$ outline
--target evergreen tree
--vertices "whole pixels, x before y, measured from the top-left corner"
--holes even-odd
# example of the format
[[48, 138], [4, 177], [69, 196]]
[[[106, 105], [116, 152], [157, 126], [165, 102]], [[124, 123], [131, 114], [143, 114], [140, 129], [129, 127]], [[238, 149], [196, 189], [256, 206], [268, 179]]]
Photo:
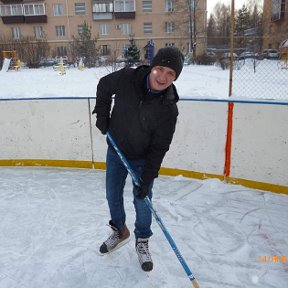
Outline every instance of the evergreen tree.
[[127, 50], [128, 65], [130, 66], [140, 61], [140, 51], [138, 47], [136, 46], [135, 39], [132, 37], [133, 38], [129, 39], [130, 43], [130, 45], [128, 49]]
[[83, 24], [83, 29], [81, 33], [80, 32], [78, 37], [73, 36], [73, 41], [71, 45], [72, 55], [74, 55], [78, 58], [82, 57], [83, 60], [86, 67], [90, 67], [94, 66], [95, 59], [97, 55], [96, 42], [97, 44], [97, 38], [92, 39], [91, 28], [85, 21]]
[[237, 36], [237, 40], [239, 48], [240, 47], [246, 47], [247, 45], [247, 40], [245, 37], [245, 30], [249, 29], [251, 27], [250, 24], [250, 12], [248, 8], [244, 3], [242, 7], [242, 8], [237, 11], [235, 19], [235, 32]]
[[250, 12], [248, 8], [244, 3], [242, 7], [242, 8], [238, 10], [236, 15], [235, 22], [235, 32], [239, 34], [243, 34], [245, 30], [250, 28]]

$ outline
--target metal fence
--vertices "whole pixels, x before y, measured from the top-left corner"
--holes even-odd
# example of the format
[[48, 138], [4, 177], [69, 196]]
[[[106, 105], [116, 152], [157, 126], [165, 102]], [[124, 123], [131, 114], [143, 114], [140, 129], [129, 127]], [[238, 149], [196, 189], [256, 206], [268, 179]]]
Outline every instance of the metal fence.
[[232, 97], [240, 97], [262, 99], [288, 99], [288, 66], [286, 60], [276, 59], [259, 59], [255, 57], [249, 57], [251, 58], [237, 59], [236, 58], [233, 66]]
[[[234, 54], [233, 65], [230, 65], [230, 69], [232, 69], [230, 85], [230, 96], [237, 97], [241, 97], [257, 99], [288, 99], [288, 0], [265, 0], [262, 7], [263, 9], [261, 29], [249, 29], [245, 30], [241, 33], [237, 33], [233, 28], [230, 33], [233, 33], [233, 40], [231, 40], [233, 47]], [[235, 15], [237, 15], [237, 9], [235, 6]], [[245, 4], [250, 3], [246, 0]], [[241, 49], [238, 48], [242, 44]]]

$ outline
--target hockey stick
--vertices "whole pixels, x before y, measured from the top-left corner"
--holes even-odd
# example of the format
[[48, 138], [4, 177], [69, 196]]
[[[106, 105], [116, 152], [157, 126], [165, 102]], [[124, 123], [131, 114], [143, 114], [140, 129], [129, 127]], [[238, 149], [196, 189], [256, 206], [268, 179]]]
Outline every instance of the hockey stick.
[[[151, 202], [147, 195], [144, 199], [146, 201], [145, 202], [151, 211], [155, 219], [159, 225], [163, 232], [170, 245], [178, 259], [186, 273], [193, 286], [196, 288], [200, 288], [200, 287], [194, 276], [185, 261], [177, 247], [176, 244], [168, 231], [165, 226], [162, 220], [153, 207]], [[110, 142], [120, 158], [127, 170], [136, 186], [140, 186], [140, 180], [137, 176], [133, 170], [131, 166], [123, 154], [120, 150], [109, 132], [108, 131], [107, 136]]]

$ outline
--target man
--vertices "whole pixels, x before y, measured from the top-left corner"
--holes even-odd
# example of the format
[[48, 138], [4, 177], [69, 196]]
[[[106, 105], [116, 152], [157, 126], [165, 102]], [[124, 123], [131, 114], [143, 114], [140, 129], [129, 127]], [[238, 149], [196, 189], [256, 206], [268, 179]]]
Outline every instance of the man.
[[[157, 177], [163, 159], [172, 141], [178, 114], [176, 103], [179, 99], [176, 88], [173, 83], [178, 77], [182, 71], [184, 58], [179, 49], [175, 47], [166, 47], [160, 49], [152, 61], [150, 66], [143, 65], [135, 69], [131, 68], [124, 68], [101, 78], [97, 87], [96, 105], [92, 113], [96, 113], [96, 126], [104, 135], [109, 132], [135, 172], [141, 179], [141, 187], [133, 186], [134, 205], [136, 213], [135, 227], [134, 231], [136, 242], [135, 247], [141, 267], [145, 271], [150, 271], [154, 268], [147, 240], [153, 235], [151, 229], [152, 217], [151, 212], [143, 199], [147, 196], [152, 199], [153, 180]], [[111, 217], [109, 224], [112, 229], [112, 233], [100, 248], [100, 253], [104, 254], [114, 251], [129, 241], [130, 233], [126, 225], [126, 216], [124, 207], [123, 194], [126, 178], [128, 173], [121, 160], [107, 139], [108, 145], [106, 164], [106, 195]], [[114, 105], [111, 112], [112, 96], [115, 95]]]

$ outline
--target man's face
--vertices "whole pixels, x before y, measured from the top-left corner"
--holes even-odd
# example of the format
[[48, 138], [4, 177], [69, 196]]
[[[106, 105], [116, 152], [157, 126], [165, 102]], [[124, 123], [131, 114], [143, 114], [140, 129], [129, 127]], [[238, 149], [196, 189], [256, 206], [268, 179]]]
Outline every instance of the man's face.
[[166, 88], [172, 84], [172, 83], [176, 78], [176, 74], [174, 70], [168, 67], [162, 66], [154, 66], [151, 71], [149, 79], [150, 88], [153, 90], [158, 90], [158, 91], [166, 89]]

